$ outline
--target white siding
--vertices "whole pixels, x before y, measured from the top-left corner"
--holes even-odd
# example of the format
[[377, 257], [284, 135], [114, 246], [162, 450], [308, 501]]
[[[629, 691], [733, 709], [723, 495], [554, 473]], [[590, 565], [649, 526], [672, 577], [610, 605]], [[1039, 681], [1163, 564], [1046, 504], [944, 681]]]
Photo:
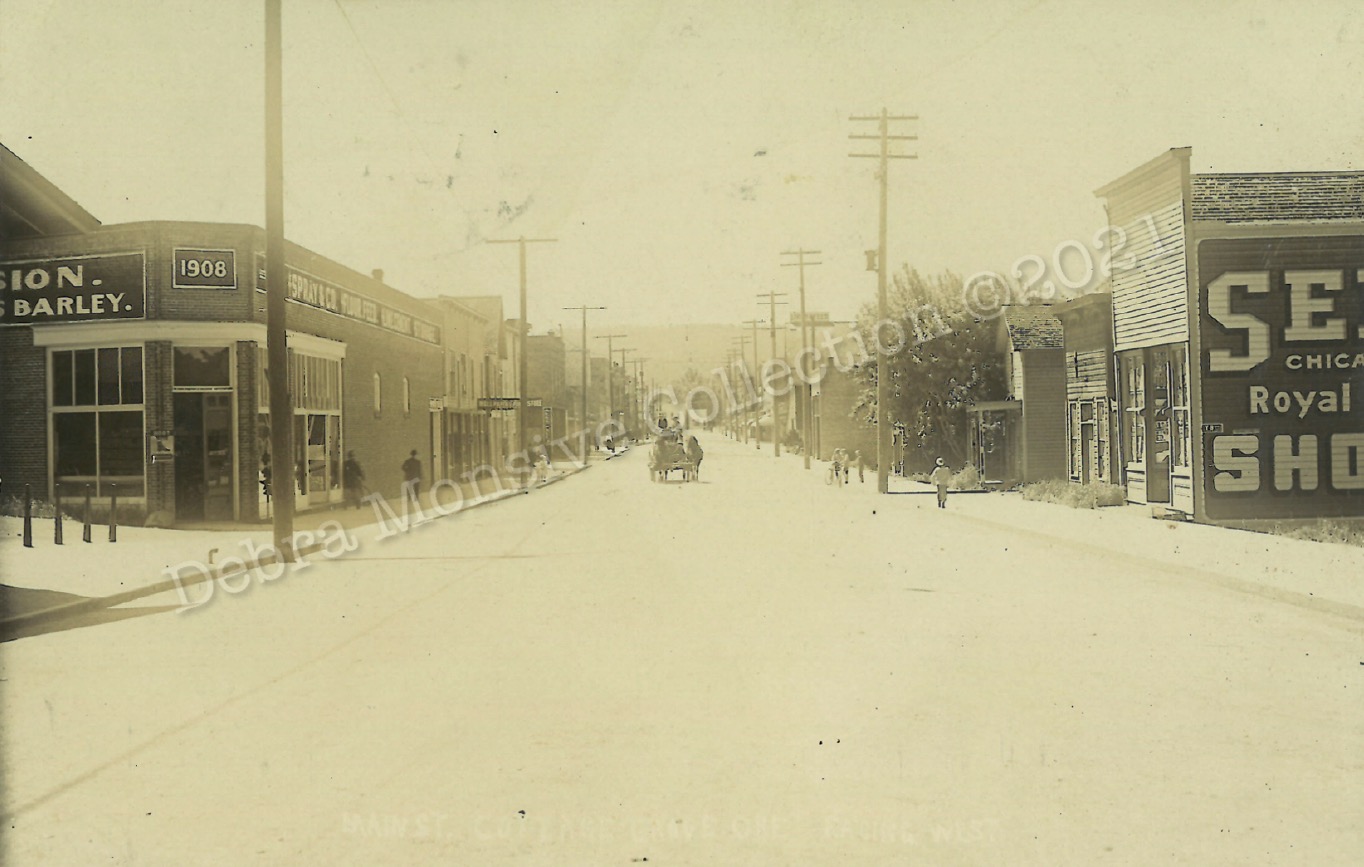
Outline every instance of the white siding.
[[[1114, 254], [1112, 289], [1116, 351], [1188, 340], [1186, 257], [1184, 241], [1185, 209], [1179, 163], [1174, 161], [1138, 185], [1109, 194], [1110, 223], [1125, 234], [1123, 249]], [[1110, 241], [1115, 247], [1121, 238], [1116, 231]]]

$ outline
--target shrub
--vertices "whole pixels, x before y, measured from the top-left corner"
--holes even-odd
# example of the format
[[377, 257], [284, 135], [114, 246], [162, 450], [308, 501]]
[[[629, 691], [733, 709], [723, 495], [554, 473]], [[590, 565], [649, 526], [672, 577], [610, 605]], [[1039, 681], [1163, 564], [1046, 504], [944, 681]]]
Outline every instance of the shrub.
[[1301, 540], [1358, 546], [1364, 548], [1364, 525], [1358, 522], [1338, 521], [1322, 519], [1311, 523], [1288, 526], [1275, 526], [1269, 532], [1287, 537]]
[[979, 474], [975, 466], [968, 465], [952, 477], [949, 483], [949, 488], [955, 490], [969, 491], [980, 490], [982, 486]]
[[[0, 503], [0, 515], [22, 518], [24, 511], [24, 502], [22, 496], [6, 496]], [[53, 505], [47, 501], [34, 498], [31, 503], [31, 514], [33, 518], [55, 518], [55, 510]]]
[[1122, 505], [1126, 502], [1125, 491], [1123, 487], [1100, 482], [1093, 482], [1082, 485], [1060, 480], [1048, 480], [1024, 486], [1021, 490], [1024, 499], [1065, 505], [1074, 508], [1093, 509], [1102, 506]]

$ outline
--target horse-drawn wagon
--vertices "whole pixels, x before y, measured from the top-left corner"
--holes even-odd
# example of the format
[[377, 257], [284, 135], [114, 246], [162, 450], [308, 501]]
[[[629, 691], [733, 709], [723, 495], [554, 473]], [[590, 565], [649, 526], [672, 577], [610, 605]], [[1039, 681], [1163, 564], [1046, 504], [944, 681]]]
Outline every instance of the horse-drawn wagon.
[[694, 480], [697, 467], [696, 462], [688, 452], [679, 435], [665, 431], [656, 438], [650, 453], [649, 468], [652, 482], [666, 481], [672, 472], [680, 472], [683, 482]]

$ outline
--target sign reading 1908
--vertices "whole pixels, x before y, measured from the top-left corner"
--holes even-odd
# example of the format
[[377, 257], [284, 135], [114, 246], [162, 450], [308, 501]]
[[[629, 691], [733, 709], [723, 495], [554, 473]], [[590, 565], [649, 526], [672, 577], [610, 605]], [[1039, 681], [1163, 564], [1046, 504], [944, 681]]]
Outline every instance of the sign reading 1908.
[[236, 289], [237, 284], [234, 250], [175, 248], [173, 258], [173, 288], [184, 288]]
[[119, 319], [139, 319], [145, 316], [145, 258], [142, 252], [133, 252], [4, 262], [0, 262], [0, 325], [37, 325], [64, 322]]

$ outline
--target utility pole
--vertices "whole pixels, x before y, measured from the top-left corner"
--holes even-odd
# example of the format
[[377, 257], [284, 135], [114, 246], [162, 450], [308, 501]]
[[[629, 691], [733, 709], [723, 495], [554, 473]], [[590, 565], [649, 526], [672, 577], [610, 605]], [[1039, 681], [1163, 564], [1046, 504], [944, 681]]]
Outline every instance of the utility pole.
[[531, 243], [551, 243], [559, 240], [551, 238], [528, 239], [522, 236], [513, 240], [489, 240], [489, 244], [517, 244], [519, 249], [519, 295], [520, 311], [519, 334], [517, 427], [518, 451], [522, 461], [521, 476], [522, 485], [528, 488], [530, 484], [529, 460], [527, 444], [528, 363], [527, 352], [529, 327], [527, 314], [526, 244]]
[[[774, 363], [777, 356], [776, 327], [775, 307], [778, 303], [786, 306], [787, 302], [777, 302], [776, 297], [785, 297], [786, 293], [767, 292], [769, 293], [758, 293], [757, 298], [768, 298], [770, 311], [769, 318], [771, 346], [770, 351], [770, 363]], [[772, 428], [774, 456], [779, 458], [781, 454], [778, 417], [779, 395], [772, 394]]]
[[630, 364], [635, 366], [634, 384], [635, 390], [634, 399], [636, 406], [636, 424], [643, 430], [647, 424], [648, 420], [645, 416], [644, 395], [644, 378], [643, 363], [651, 359], [645, 357], [630, 359]]
[[586, 438], [588, 426], [588, 386], [589, 358], [587, 346], [587, 311], [592, 310], [596, 311], [608, 309], [603, 306], [594, 307], [583, 305], [575, 307], [564, 307], [563, 310], [580, 310], [582, 315], [582, 346], [580, 350], [582, 356], [581, 377], [581, 418], [580, 422], [583, 446], [583, 463], [587, 462]]
[[[890, 135], [889, 128], [891, 122], [918, 121], [917, 116], [890, 116], [884, 107], [879, 115], [867, 117], [854, 116], [849, 119], [854, 122], [877, 122], [879, 131], [874, 135], [850, 134], [849, 139], [879, 141], [879, 154], [849, 154], [856, 158], [871, 158], [879, 160], [878, 176], [880, 183], [880, 210], [877, 265], [878, 283], [878, 318], [875, 337], [878, 348], [887, 345], [882, 341], [880, 331], [888, 321], [887, 276], [887, 239], [888, 165], [890, 159], [916, 159], [917, 155], [890, 154], [889, 147], [890, 141], [917, 141], [917, 135]], [[892, 446], [889, 413], [889, 390], [888, 359], [878, 357], [876, 418], [877, 424], [878, 494], [888, 494], [888, 477]]]
[[[741, 375], [740, 385], [745, 388], [749, 388], [749, 382], [745, 372], [747, 365], [745, 347], [752, 338], [744, 333], [732, 338], [731, 342], [737, 344], [733, 350]], [[742, 419], [739, 424], [741, 437], [735, 437], [744, 443], [748, 443], [748, 429], [747, 424], [752, 400], [746, 393], [740, 404]]]
[[297, 474], [294, 470], [292, 438], [293, 411], [288, 387], [289, 377], [286, 321], [287, 283], [284, 234], [282, 73], [282, 41], [281, 0], [266, 0], [265, 69], [266, 232], [267, 354], [270, 417], [270, 493], [273, 512], [273, 536], [281, 557], [286, 562], [294, 562], [293, 527]]
[[[637, 350], [633, 348], [622, 348], [614, 350], [621, 355], [620, 365], [621, 369], [623, 408], [621, 408], [622, 424], [627, 430], [632, 426], [629, 424], [632, 407], [628, 388], [630, 381], [629, 373], [627, 367], [626, 354]], [[608, 358], [608, 368], [612, 367]]]
[[[756, 451], [761, 449], [761, 412], [764, 404], [762, 396], [756, 386], [756, 379], [759, 368], [758, 353], [757, 328], [758, 324], [764, 324], [763, 320], [754, 319], [743, 322], [752, 328], [750, 339], [753, 347], [753, 365], [752, 374], [746, 377], [750, 384], [750, 390], [753, 396], [757, 398], [757, 406], [754, 410], [755, 446]], [[747, 403], [752, 404], [751, 398]]]
[[[734, 390], [730, 386], [726, 374], [721, 374], [720, 379], [720, 388], [724, 395], [724, 427], [732, 439], [738, 439], [738, 425], [734, 423], [734, 410], [738, 408], [734, 404]], [[724, 357], [724, 370], [731, 371], [734, 367], [734, 346], [730, 346]]]
[[627, 334], [596, 335], [595, 339], [606, 339], [608, 344], [607, 371], [608, 417], [613, 423], [615, 418], [614, 397], [614, 353], [612, 347], [612, 339], [628, 337]]
[[[747, 378], [753, 385], [750, 389], [757, 400], [757, 406], [754, 411], [755, 449], [761, 450], [761, 411], [764, 405], [761, 394], [756, 387], [756, 377], [759, 367], [757, 337], [757, 325], [764, 324], [763, 320], [753, 319], [742, 323], [751, 326], [752, 332], [750, 337], [753, 347], [753, 374]], [[751, 404], [752, 400], [746, 401]]]
[[[784, 251], [781, 256], [796, 256], [798, 261], [781, 263], [782, 267], [795, 267], [799, 268], [800, 324], [802, 351], [800, 358], [808, 357], [812, 336], [806, 308], [805, 266], [821, 265], [822, 261], [807, 262], [805, 257], [821, 255], [820, 251], [800, 249], [793, 251]], [[812, 420], [811, 404], [813, 393], [813, 386], [808, 375], [801, 375], [803, 399], [803, 409], [801, 423], [801, 434], [804, 445], [803, 450], [804, 466], [807, 470], [811, 468]]]

